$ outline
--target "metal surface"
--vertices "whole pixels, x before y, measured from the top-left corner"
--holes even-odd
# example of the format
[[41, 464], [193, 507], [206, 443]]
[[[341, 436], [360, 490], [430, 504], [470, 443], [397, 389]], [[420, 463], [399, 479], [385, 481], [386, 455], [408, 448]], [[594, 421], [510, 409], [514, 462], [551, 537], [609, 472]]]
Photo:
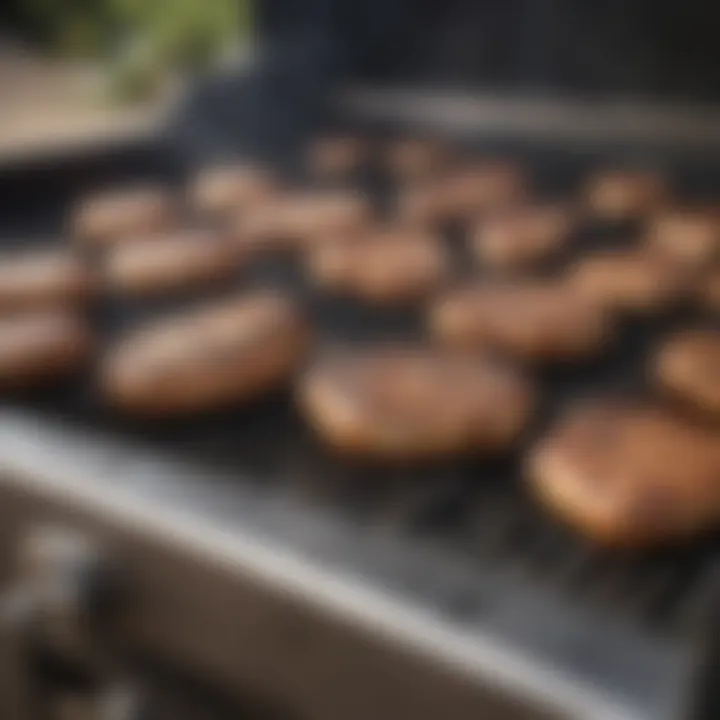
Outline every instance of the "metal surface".
[[[346, 550], [351, 539], [339, 529], [333, 538], [332, 526], [282, 502], [265, 507], [238, 491], [229, 514], [232, 490], [226, 477], [223, 497], [207, 492], [210, 475], [200, 470], [196, 476], [186, 467], [91, 437], [39, 428], [39, 435], [21, 421], [4, 416], [0, 441], [7, 509], [22, 522], [24, 511], [60, 519], [72, 517], [74, 525], [101, 533], [124, 563], [137, 614], [124, 629], [130, 641], [167, 657], [173, 663], [199, 664], [201, 675], [211, 670], [227, 681], [255, 682], [271, 696], [318, 718], [436, 717], [443, 707], [446, 717], [469, 718], [496, 707], [495, 695], [507, 695], [506, 717], [624, 717], [626, 713], [596, 692], [576, 686], [571, 679], [536, 666], [500, 642], [473, 642], [467, 628], [449, 626], [426, 608], [405, 604], [389, 589], [375, 588], [348, 572], [338, 545], [334, 545], [335, 563], [327, 555], [336, 540], [342, 540]], [[45, 452], [54, 456], [52, 478], [44, 461], [32, 465]], [[291, 535], [281, 544], [271, 538], [273, 527]], [[227, 511], [223, 518], [217, 516], [218, 498]], [[366, 547], [366, 564], [377, 550]], [[291, 552], [293, 537], [301, 545]], [[208, 507], [197, 495], [204, 494]]]
[[606, 97], [594, 100], [554, 99], [546, 95], [531, 97], [515, 94], [488, 94], [424, 88], [414, 90], [403, 87], [356, 87], [342, 92], [341, 103], [350, 115], [371, 120], [450, 132], [463, 136], [476, 137], [482, 134], [526, 140], [530, 139], [561, 142], [567, 146], [617, 142], [627, 146], [650, 147], [654, 149], [682, 148], [686, 152], [701, 151], [720, 147], [720, 109], [717, 104], [704, 104], [696, 102], [647, 102], [615, 99]]
[[44, 720], [50, 718], [93, 720], [142, 720], [144, 705], [139, 683], [127, 680], [130, 673], [119, 658], [113, 656], [111, 638], [103, 632], [118, 610], [119, 586], [111, 576], [110, 559], [88, 538], [66, 528], [30, 526], [18, 547], [16, 576], [0, 599], [0, 606], [3, 610], [0, 629], [4, 652], [3, 673], [0, 677], [0, 711], [6, 720]]
[[[92, 385], [80, 378], [64, 387], [12, 399], [0, 412], [0, 501], [2, 547], [9, 547], [37, 521], [61, 522], [99, 538], [119, 560], [129, 584], [131, 611], [118, 629], [131, 651], [174, 665], [241, 696], [249, 691], [279, 711], [314, 720], [406, 718], [506, 718], [676, 720], [681, 716], [697, 659], [691, 631], [702, 622], [718, 551], [714, 537], [670, 552], [630, 557], [601, 551], [551, 523], [524, 498], [515, 456], [491, 463], [462, 462], [417, 473], [368, 471], [329, 460], [307, 435], [285, 392], [246, 410], [150, 427], [120, 421], [99, 404]], [[8, 243], [38, 242], [59, 231], [66, 205], [88, 188], [148, 176], [180, 181], [183, 171], [157, 147], [150, 147], [63, 166], [26, 168], [0, 176], [0, 195], [12, 201], [0, 216], [0, 234]], [[615, 348], [594, 365], [550, 374], [543, 380], [552, 392], [540, 419], [545, 424], [562, 404], [579, 393], [642, 390], [644, 344], [697, 317], [683, 313], [648, 324], [628, 325]], [[421, 329], [415, 313], [379, 315], [356, 305], [314, 298], [291, 262], [281, 261], [262, 264], [236, 280], [239, 287], [267, 281], [287, 286], [313, 310], [326, 338], [414, 337]], [[554, 194], [564, 193], [600, 158], [617, 158], [612, 151], [497, 143], [478, 135], [474, 144], [481, 148], [520, 154], [538, 173], [538, 188]], [[709, 196], [718, 185], [713, 163], [657, 151], [649, 159], [669, 166], [688, 193]], [[105, 339], [163, 308], [127, 305], [109, 297], [95, 318]], [[591, 227], [576, 242], [585, 247], [624, 240]]]

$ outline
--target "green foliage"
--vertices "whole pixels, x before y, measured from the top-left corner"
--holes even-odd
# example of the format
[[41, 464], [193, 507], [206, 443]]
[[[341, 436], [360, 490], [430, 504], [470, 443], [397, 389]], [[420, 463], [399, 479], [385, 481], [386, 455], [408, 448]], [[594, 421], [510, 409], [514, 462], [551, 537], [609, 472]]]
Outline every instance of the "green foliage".
[[53, 50], [75, 57], [94, 58], [107, 62], [110, 69], [111, 89], [116, 96], [134, 98], [153, 92], [167, 75], [179, 71], [197, 70], [207, 67], [235, 46], [250, 29], [251, 0], [61, 0], [26, 0], [25, 10], [34, 25]]
[[141, 36], [144, 42], [152, 47], [160, 62], [180, 68], [195, 68], [205, 66], [225, 50], [237, 42], [247, 9], [248, 0], [104, 0], [111, 8], [113, 13], [130, 32]]
[[103, 55], [113, 42], [113, 35], [118, 29], [115, 13], [109, 3], [102, 0], [24, 0], [21, 7], [21, 18], [35, 36], [48, 45], [50, 50], [66, 55], [83, 57]]

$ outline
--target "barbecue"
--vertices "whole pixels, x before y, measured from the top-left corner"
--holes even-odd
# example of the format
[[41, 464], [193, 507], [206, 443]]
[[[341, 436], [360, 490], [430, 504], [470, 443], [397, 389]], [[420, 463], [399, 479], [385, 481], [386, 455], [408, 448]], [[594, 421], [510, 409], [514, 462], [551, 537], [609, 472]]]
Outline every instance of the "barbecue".
[[[95, 543], [102, 568], [117, 579], [121, 620], [108, 621], [107, 637], [90, 636], [132, 679], [140, 702], [172, 715], [178, 703], [199, 716], [216, 703], [213, 718], [233, 717], [240, 697], [272, 718], [337, 720], [467, 718], [698, 720], [716, 717], [717, 689], [713, 674], [720, 633], [717, 622], [719, 542], [713, 530], [647, 550], [603, 547], [550, 515], [529, 493], [522, 472], [527, 450], [568, 406], [582, 398], [615, 397], [644, 400], [658, 392], [647, 364], [661, 342], [688, 328], [718, 328], [718, 313], [688, 297], [655, 310], [621, 316], [614, 338], [590, 356], [533, 368], [543, 394], [521, 440], [500, 456], [449, 459], [417, 467], [365, 465], [328, 453], [301, 417], [288, 387], [280, 387], [249, 405], [159, 421], [123, 416], [100, 401], [91, 371], [38, 389], [8, 392], [0, 409], [0, 504], [9, 553], [48, 528]], [[572, 105], [554, 133], [539, 119], [523, 128], [496, 126], [467, 101], [379, 92], [348, 96], [333, 111], [331, 136], [360, 138], [372, 147], [388, 147], [396, 139], [424, 137], [453, 149], [448, 155], [522, 169], [537, 199], [555, 204], [574, 199], [592, 174], [621, 167], [667, 177], [677, 197], [698, 204], [711, 202], [720, 188], [720, 142], [679, 122], [653, 125], [640, 111], [631, 123], [609, 117], [583, 123], [582, 105]], [[98, 153], [0, 168], [0, 239], [3, 249], [64, 246], [69, 210], [96, 191], [136, 187], [169, 188], [176, 197], [219, 152], [185, 127]], [[282, 247], [243, 264], [231, 281], [202, 295], [212, 301], [236, 290], [277, 289], [291, 297], [310, 317], [322, 343], [353, 347], [375, 342], [412, 344], [427, 340], [423, 304], [382, 307], [315, 289], [293, 248]], [[578, 260], [603, 251], [635, 251], [643, 237], [637, 217], [584, 215], [543, 274], [560, 274]], [[145, 322], [193, 306], [198, 295], [146, 298], [104, 295], [88, 318], [104, 345]], [[319, 193], [318, 182], [301, 164], [319, 130], [308, 121], [280, 142], [270, 132], [254, 146], [274, 175], [308, 193]], [[390, 215], [405, 181], [387, 174], [381, 161], [336, 183], [370, 200], [378, 218]], [[438, 228], [459, 282], [493, 274], [472, 256], [468, 231], [453, 212]], [[59, 694], [79, 684], [27, 665], [20, 669], [28, 683], [48, 682]], [[71, 664], [48, 634], [61, 666]]]

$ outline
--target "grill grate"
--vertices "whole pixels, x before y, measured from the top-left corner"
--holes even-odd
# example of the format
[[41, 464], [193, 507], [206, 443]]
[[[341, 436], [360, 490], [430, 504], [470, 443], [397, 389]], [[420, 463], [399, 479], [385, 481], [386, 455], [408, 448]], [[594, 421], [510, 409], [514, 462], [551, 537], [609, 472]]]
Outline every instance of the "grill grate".
[[[519, 465], [524, 443], [509, 457], [490, 462], [460, 460], [453, 464], [416, 471], [355, 467], [325, 456], [296, 417], [287, 391], [247, 409], [149, 427], [122, 422], [98, 406], [92, 387], [81, 382], [13, 400], [76, 424], [105, 428], [108, 432], [144, 440], [167, 452], [241, 475], [261, 493], [289, 494], [314, 505], [326, 507], [347, 521], [441, 549], [443, 553], [471, 564], [477, 572], [493, 571], [511, 574], [534, 586], [546, 587], [589, 609], [637, 624], [649, 632], [673, 635], [690, 630], [704, 615], [720, 558], [720, 546], [715, 536], [695, 540], [686, 546], [650, 553], [625, 553], [602, 550], [555, 523], [523, 493]], [[673, 328], [711, 320], [685, 310], [644, 323], [628, 323], [606, 356], [580, 367], [565, 367], [543, 372], [544, 406], [525, 443], [531, 440], [566, 402], [579, 395], [622, 391], [644, 394], [644, 349]], [[238, 285], [270, 282], [291, 287], [309, 305], [326, 338], [359, 341], [375, 338], [412, 338], [422, 335], [420, 313], [410, 311], [379, 313], [347, 301], [312, 297], [292, 262], [277, 260], [260, 263], [250, 276], [238, 277]], [[541, 152], [522, 155], [536, 172], [538, 187], [553, 195], [561, 194], [581, 176], [592, 155]], [[31, 240], [58, 229], [58, 209], [68, 199], [57, 196], [45, 208], [42, 203], [0, 218], [0, 238], [10, 243], [27, 230]], [[140, 306], [109, 300], [98, 314], [99, 327], [111, 338], [125, 327], [167, 308]], [[627, 228], [589, 228], [576, 238], [575, 248], [591, 248], [632, 239]], [[702, 198], [720, 177], [693, 167], [677, 170], [681, 188]], [[387, 183], [369, 179], [378, 199], [386, 202]], [[55, 184], [78, 192], [88, 180]], [[455, 606], [458, 613], [473, 611], [460, 596]], [[448, 234], [448, 243], [457, 247], [457, 228]]]

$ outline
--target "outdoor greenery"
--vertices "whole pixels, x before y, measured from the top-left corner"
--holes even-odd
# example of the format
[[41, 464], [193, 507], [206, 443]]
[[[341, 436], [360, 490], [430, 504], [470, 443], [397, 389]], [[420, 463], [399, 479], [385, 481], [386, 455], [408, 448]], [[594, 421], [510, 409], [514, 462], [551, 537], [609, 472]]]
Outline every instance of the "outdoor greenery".
[[96, 59], [107, 64], [111, 88], [115, 94], [126, 99], [151, 93], [169, 74], [207, 67], [235, 47], [250, 30], [250, 0], [63, 0], [25, 0], [24, 9], [37, 34], [52, 51], [69, 57]]

